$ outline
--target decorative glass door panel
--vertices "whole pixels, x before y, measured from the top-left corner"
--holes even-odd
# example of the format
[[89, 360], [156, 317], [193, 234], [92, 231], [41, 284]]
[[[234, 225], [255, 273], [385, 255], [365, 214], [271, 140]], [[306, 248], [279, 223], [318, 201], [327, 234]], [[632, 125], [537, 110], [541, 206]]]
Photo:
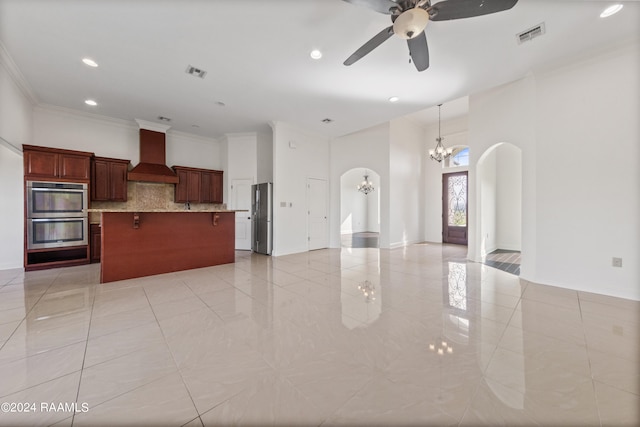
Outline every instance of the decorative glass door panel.
[[460, 173], [443, 174], [443, 242], [467, 245], [467, 221], [468, 191], [468, 177], [467, 172], [458, 172]]
[[467, 217], [466, 213], [467, 203], [467, 175], [449, 176], [448, 183], [448, 226], [462, 226], [466, 227], [466, 221]]

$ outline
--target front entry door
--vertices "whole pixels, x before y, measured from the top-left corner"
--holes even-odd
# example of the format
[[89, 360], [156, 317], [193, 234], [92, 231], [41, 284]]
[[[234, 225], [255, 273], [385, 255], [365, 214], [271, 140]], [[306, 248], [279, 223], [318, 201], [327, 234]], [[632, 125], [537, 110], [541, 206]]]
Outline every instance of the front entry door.
[[251, 250], [251, 186], [253, 183], [253, 179], [233, 179], [231, 187], [231, 208], [235, 210], [242, 210], [245, 212], [236, 212], [235, 250]]
[[457, 173], [443, 174], [443, 242], [456, 244], [467, 245], [468, 239], [467, 215], [468, 195], [468, 176], [467, 172], [461, 172]]

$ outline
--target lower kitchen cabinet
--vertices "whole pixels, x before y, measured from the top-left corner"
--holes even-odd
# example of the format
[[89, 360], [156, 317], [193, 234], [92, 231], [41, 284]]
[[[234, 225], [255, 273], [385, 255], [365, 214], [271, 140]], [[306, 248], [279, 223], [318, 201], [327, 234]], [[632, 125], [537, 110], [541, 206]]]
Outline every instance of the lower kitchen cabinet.
[[100, 224], [90, 224], [90, 263], [99, 263], [101, 259], [101, 228]]

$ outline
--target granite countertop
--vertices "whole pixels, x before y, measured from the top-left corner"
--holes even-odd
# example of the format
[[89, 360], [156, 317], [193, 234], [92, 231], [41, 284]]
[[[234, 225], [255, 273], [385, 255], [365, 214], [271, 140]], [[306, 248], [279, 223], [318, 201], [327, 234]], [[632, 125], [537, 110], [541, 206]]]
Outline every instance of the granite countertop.
[[249, 212], [246, 210], [238, 210], [216, 209], [193, 209], [191, 210], [181, 209], [134, 209], [126, 208], [128, 209], [88, 209], [87, 212], [92, 213], [115, 213], [119, 212], [140, 213], [152, 212], [169, 213], [181, 212], [186, 213], [217, 212], [221, 213], [226, 212]]

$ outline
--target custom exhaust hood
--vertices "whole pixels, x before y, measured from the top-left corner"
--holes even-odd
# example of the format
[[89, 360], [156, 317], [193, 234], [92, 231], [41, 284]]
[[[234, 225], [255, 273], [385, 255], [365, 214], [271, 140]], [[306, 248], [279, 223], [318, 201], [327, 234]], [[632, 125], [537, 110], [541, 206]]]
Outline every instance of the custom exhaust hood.
[[127, 177], [129, 181], [138, 181], [164, 183], [178, 183], [179, 179], [173, 170], [166, 166], [166, 131], [171, 127], [155, 123], [137, 119], [136, 120], [140, 128], [139, 133], [140, 162], [128, 173]]

